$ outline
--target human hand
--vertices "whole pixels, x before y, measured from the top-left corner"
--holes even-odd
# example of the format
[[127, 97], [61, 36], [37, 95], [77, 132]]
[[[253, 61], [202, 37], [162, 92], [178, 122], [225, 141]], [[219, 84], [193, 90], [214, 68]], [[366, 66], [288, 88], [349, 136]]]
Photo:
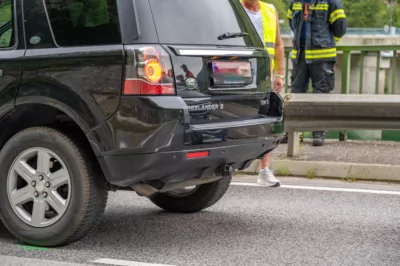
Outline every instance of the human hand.
[[274, 90], [279, 93], [282, 91], [283, 87], [283, 78], [281, 77], [275, 77], [274, 84]]

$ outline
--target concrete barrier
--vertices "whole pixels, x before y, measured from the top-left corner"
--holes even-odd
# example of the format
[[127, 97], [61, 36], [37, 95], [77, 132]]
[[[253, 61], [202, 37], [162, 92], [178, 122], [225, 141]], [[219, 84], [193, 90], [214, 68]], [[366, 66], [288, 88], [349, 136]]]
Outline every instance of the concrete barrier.
[[[277, 176], [298, 176], [312, 178], [325, 178], [344, 179], [352, 181], [362, 180], [383, 181], [393, 181], [400, 182], [400, 166], [376, 164], [365, 164], [353, 163], [331, 162], [306, 161], [284, 160], [272, 160], [271, 164], [271, 168]], [[243, 170], [242, 173], [253, 174], [257, 174], [259, 167], [259, 161], [255, 160], [248, 168]]]

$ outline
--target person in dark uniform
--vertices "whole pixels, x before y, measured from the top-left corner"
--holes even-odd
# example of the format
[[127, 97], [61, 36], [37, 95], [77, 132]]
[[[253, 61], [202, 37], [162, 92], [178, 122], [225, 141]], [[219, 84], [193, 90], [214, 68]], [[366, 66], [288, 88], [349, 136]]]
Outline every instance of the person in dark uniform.
[[[287, 16], [289, 20], [289, 24], [294, 34], [293, 42], [292, 57], [293, 67], [291, 79], [291, 93], [306, 93], [308, 90], [310, 78], [311, 80], [313, 93], [328, 93], [334, 89], [335, 83], [335, 78], [334, 65], [336, 61], [336, 43], [345, 35], [347, 28], [346, 17], [341, 0], [292, 0], [290, 4]], [[313, 132], [313, 146], [321, 146], [324, 144], [324, 139], [325, 131], [320, 132]]]

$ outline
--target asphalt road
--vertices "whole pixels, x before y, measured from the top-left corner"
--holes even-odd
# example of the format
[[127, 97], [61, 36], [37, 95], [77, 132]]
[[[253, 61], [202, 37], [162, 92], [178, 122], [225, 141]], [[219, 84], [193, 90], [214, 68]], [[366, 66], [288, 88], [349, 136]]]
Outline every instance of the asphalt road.
[[[37, 250], [19, 246], [17, 242], [0, 223], [0, 265], [76, 265], [74, 264], [57, 264], [53, 261], [87, 264], [92, 264], [95, 260], [105, 258], [128, 261], [125, 265], [258, 265], [400, 265], [400, 195], [391, 195], [345, 191], [333, 191], [291, 188], [281, 188], [273, 189], [251, 186], [232, 186], [225, 197], [217, 205], [201, 213], [186, 215], [168, 214], [154, 206], [146, 199], [129, 192], [111, 193], [107, 211], [99, 227], [82, 241], [60, 249]], [[386, 186], [385, 189], [400, 190], [400, 186]], [[374, 188], [374, 185], [362, 184], [363, 189]], [[318, 180], [316, 185], [327, 184]], [[131, 262], [141, 262], [150, 264], [135, 264]]]

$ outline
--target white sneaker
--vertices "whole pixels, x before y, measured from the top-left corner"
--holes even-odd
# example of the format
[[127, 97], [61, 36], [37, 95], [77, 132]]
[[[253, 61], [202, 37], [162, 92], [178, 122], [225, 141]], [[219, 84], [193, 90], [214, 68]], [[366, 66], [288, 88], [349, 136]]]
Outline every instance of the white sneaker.
[[258, 177], [257, 184], [262, 185], [260, 186], [275, 187], [279, 187], [280, 185], [280, 181], [276, 178], [271, 170], [267, 168], [266, 168], [262, 170], [261, 170]]

